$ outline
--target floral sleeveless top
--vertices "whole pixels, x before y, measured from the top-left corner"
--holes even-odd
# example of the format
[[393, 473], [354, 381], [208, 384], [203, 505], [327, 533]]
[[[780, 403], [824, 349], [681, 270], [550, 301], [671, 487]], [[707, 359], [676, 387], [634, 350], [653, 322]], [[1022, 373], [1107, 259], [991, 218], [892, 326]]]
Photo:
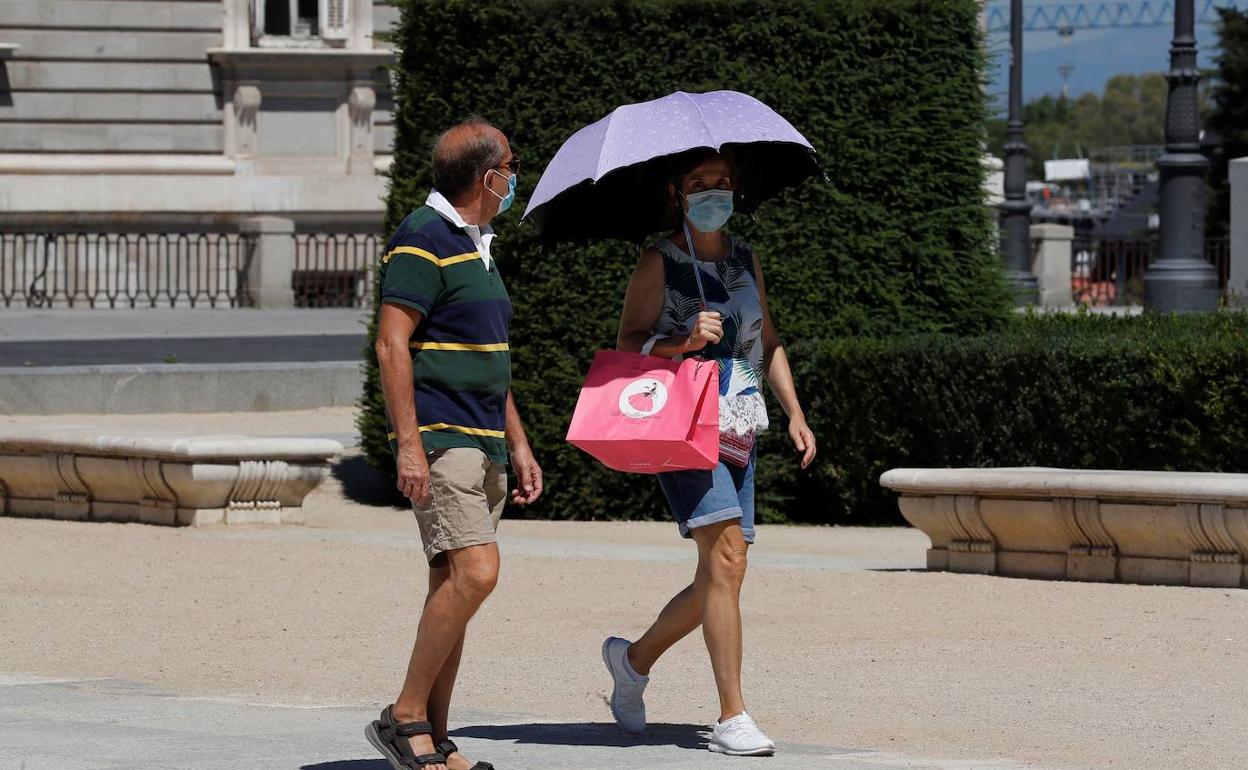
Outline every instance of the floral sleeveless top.
[[[700, 270], [708, 309], [719, 312], [723, 320], [724, 336], [719, 342], [706, 348], [702, 354], [718, 361], [720, 382], [720, 432], [749, 438], [769, 426], [766, 405], [759, 387], [763, 374], [763, 316], [752, 251], [747, 243], [731, 237], [729, 256], [715, 262], [698, 261], [696, 269]], [[687, 335], [702, 307], [695, 276], [693, 259], [669, 239], [661, 239], [654, 245], [662, 254], [665, 272], [664, 306], [654, 332], [654, 337]]]

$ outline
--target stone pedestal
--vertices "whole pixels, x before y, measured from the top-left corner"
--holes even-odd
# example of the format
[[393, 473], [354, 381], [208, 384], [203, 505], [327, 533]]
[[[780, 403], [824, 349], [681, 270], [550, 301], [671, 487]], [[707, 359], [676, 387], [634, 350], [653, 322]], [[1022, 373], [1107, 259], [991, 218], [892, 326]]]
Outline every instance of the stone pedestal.
[[982, 160], [986, 171], [985, 187], [986, 201], [989, 206], [999, 206], [1004, 200], [1004, 163], [1001, 159], [991, 155], [985, 155]]
[[1228, 301], [1235, 306], [1248, 307], [1248, 157], [1231, 160], [1229, 164], [1229, 179], [1231, 187], [1230, 224], [1230, 240], [1231, 258], [1230, 273], [1227, 289]]
[[338, 442], [322, 439], [251, 438], [232, 436], [186, 436], [169, 433], [105, 434], [84, 428], [49, 431], [0, 430], [0, 515], [91, 521], [135, 522], [168, 525], [251, 524], [303, 524], [302, 501], [329, 473], [329, 463], [343, 451]]
[[1030, 230], [1033, 247], [1032, 272], [1038, 279], [1040, 291], [1040, 305], [1047, 307], [1065, 307], [1073, 304], [1072, 283], [1072, 243], [1075, 229], [1067, 225], [1049, 224], [1032, 224]]
[[295, 242], [293, 237], [295, 226], [292, 220], [276, 217], [256, 217], [242, 221], [239, 231], [247, 237], [246, 248], [250, 249], [250, 258], [247, 271], [250, 294], [254, 306], [266, 309], [295, 307], [295, 301], [292, 278], [295, 268]]
[[881, 484], [899, 493], [902, 516], [932, 539], [927, 558], [928, 569], [1034, 578], [1223, 587], [1248, 586], [1248, 474], [1188, 473], [1030, 468], [962, 469], [894, 469], [881, 476]]

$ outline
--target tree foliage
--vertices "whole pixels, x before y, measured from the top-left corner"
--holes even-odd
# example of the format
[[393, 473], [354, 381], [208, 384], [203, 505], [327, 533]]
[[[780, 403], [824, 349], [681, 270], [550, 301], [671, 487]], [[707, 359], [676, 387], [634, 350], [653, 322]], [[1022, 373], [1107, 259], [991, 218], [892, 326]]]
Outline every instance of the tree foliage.
[[[1008, 294], [992, 244], [990, 213], [983, 204], [984, 64], [975, 0], [400, 0], [401, 20], [394, 39], [401, 52], [396, 78], [396, 146], [388, 213], [390, 227], [423, 201], [431, 183], [429, 147], [443, 128], [472, 114], [484, 115], [504, 130], [531, 172], [522, 173], [515, 206], [494, 224], [501, 233], [493, 248], [517, 310], [512, 332], [514, 391], [548, 481], [547, 496], [526, 515], [587, 519], [664, 515], [653, 480], [606, 471], [563, 440], [582, 379], [595, 350], [613, 345], [624, 287], [637, 257], [639, 245], [617, 242], [540, 251], [534, 231], [517, 223], [541, 171], [567, 137], [620, 104], [655, 98], [674, 91], [738, 90], [752, 94], [785, 115], [817, 148], [830, 181], [812, 181], [763, 206], [754, 221], [738, 217], [728, 227], [749, 240], [760, 254], [779, 330], [795, 346], [840, 336], [922, 332], [978, 333], [997, 327], [1008, 317]], [[371, 351], [360, 425], [364, 447], [374, 463], [392, 472], [375, 363]], [[764, 450], [789, 457], [780, 416]], [[800, 517], [799, 509], [818, 506], [805, 500], [770, 515]], [[798, 381], [799, 393], [818, 404], [817, 383]], [[838, 435], [833, 429], [818, 436], [824, 446], [836, 446]]]
[[[1025, 140], [1028, 146], [1028, 179], [1044, 180], [1044, 160], [1087, 157], [1092, 150], [1125, 145], [1158, 145], [1164, 143], [1165, 113], [1168, 86], [1165, 76], [1159, 72], [1140, 75], [1118, 74], [1107, 81], [1103, 95], [1086, 93], [1074, 99], [1046, 96], [1024, 104]], [[1005, 122], [1004, 118], [994, 118], [989, 125], [989, 153], [1004, 158]]]
[[1230, 218], [1230, 190], [1227, 165], [1229, 160], [1248, 156], [1248, 12], [1234, 9], [1219, 9], [1220, 21], [1218, 29], [1220, 48], [1212, 89], [1212, 109], [1206, 125], [1220, 136], [1222, 144], [1214, 158], [1209, 177], [1212, 193], [1210, 200], [1208, 223], [1208, 235], [1221, 236], [1228, 234]]

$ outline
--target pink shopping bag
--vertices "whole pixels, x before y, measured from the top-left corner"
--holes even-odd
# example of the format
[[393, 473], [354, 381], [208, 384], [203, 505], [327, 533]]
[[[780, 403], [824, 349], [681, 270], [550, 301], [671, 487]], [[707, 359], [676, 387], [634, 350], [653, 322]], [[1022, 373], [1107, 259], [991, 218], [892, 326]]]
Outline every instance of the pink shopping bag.
[[618, 351], [599, 351], [595, 356], [577, 404], [566, 439], [613, 470], [650, 474], [670, 471], [713, 468], [719, 460], [719, 375], [717, 362], [691, 359], [682, 362]]

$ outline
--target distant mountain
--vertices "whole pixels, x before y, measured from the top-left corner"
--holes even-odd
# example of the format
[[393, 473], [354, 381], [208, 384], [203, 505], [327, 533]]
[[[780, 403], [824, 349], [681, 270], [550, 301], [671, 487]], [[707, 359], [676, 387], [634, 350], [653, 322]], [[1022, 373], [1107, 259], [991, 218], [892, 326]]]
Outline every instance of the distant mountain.
[[[1026, 101], [1048, 94], [1055, 96], [1061, 94], [1062, 82], [1058, 67], [1065, 65], [1074, 66], [1069, 78], [1069, 91], [1072, 99], [1085, 92], [1101, 93], [1106, 81], [1115, 74], [1136, 74], [1166, 71], [1169, 66], [1170, 26], [1075, 31], [1068, 44], [1054, 31], [1024, 31], [1023, 92]], [[1008, 82], [1008, 36], [994, 33], [988, 41], [993, 60], [990, 70], [990, 91], [1004, 112]], [[1214, 25], [1201, 24], [1196, 27], [1198, 43], [1198, 64], [1202, 68], [1213, 68], [1217, 37]]]

